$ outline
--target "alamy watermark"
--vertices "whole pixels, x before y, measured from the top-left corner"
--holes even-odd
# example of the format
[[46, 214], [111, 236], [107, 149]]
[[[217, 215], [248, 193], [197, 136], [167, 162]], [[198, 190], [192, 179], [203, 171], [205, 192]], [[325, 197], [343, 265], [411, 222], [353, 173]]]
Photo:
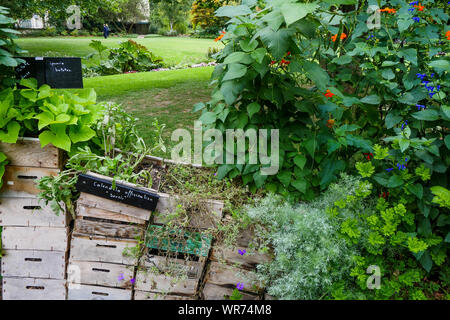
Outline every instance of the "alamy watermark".
[[[223, 132], [217, 129], [209, 129], [203, 132], [203, 125], [201, 121], [195, 121], [194, 126], [194, 138], [188, 129], [177, 129], [172, 134], [171, 140], [178, 143], [171, 151], [172, 160], [178, 162], [212, 165], [217, 164], [239, 164], [261, 165], [260, 175], [274, 175], [278, 173], [280, 161], [279, 158], [279, 129], [273, 129], [269, 130], [265, 129], [248, 129], [245, 131], [242, 129], [226, 130]], [[192, 153], [192, 142], [194, 148]]]
[[372, 290], [377, 289], [378, 291], [381, 287], [381, 272], [379, 266], [373, 265], [372, 265], [367, 268], [366, 272], [367, 274], [371, 274], [368, 278], [366, 284], [368, 289]]

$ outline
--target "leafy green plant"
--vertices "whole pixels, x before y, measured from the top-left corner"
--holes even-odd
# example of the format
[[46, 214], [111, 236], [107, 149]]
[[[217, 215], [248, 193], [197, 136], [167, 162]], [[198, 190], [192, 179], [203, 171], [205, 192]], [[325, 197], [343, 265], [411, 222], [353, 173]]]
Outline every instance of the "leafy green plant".
[[[105, 59], [102, 54], [108, 49], [102, 45], [100, 41], [93, 40], [90, 45], [90, 47], [94, 48], [97, 52], [96, 56], [99, 61], [98, 65], [89, 68], [85, 67], [87, 73], [90, 74], [109, 75], [130, 72], [143, 72], [158, 68], [163, 66], [163, 60], [155, 55], [144, 46], [141, 45], [132, 40], [125, 41], [120, 44], [119, 48], [116, 48], [109, 50], [109, 55]], [[92, 59], [95, 55], [90, 55], [87, 59]]]
[[6, 155], [4, 153], [0, 152], [0, 189], [2, 188], [3, 184], [3, 183], [2, 179], [5, 172], [5, 168], [8, 163], [8, 161]]
[[15, 143], [19, 137], [24, 135], [39, 136], [42, 148], [50, 143], [70, 153], [74, 145], [88, 141], [95, 136], [95, 131], [91, 128], [101, 116], [103, 109], [102, 105], [96, 103], [96, 95], [94, 90], [86, 90], [79, 94], [74, 94], [67, 91], [59, 93], [51, 89], [47, 84], [38, 88], [36, 79], [22, 79], [19, 84], [26, 89], [9, 88], [0, 92], [1, 107], [0, 112], [1, 117], [0, 124], [0, 142]]
[[0, 90], [6, 87], [10, 87], [14, 86], [15, 82], [14, 67], [17, 67], [19, 64], [24, 62], [23, 60], [15, 58], [16, 55], [27, 52], [18, 47], [13, 40], [17, 38], [17, 35], [21, 33], [11, 28], [15, 20], [9, 17], [8, 18], [9, 9], [2, 6], [0, 6]]
[[[445, 101], [448, 89], [448, 60], [439, 53], [448, 51], [449, 42], [444, 38], [448, 16], [438, 2], [427, 1], [425, 10], [419, 11], [402, 0], [389, 1], [397, 9], [396, 13], [381, 12], [381, 28], [369, 30], [367, 7], [377, 1], [365, 1], [353, 11], [342, 12], [339, 6], [329, 1], [307, 2], [270, 0], [258, 8], [255, 1], [244, 1], [241, 6], [224, 6], [217, 11], [217, 16], [231, 18], [223, 40], [225, 47], [217, 57], [218, 63], [213, 75], [214, 82], [217, 86], [210, 102], [196, 105], [194, 111], [204, 110], [200, 118], [207, 128], [213, 127], [220, 130], [257, 128], [280, 129], [280, 170], [276, 176], [260, 176], [260, 165], [219, 165], [218, 177], [240, 175], [253, 190], [260, 187], [285, 195], [306, 200], [314, 198], [344, 171], [352, 171], [360, 153], [373, 153], [373, 145], [385, 137], [395, 135], [396, 131], [406, 120], [411, 130], [411, 138], [435, 139], [434, 153], [424, 150], [417, 155], [433, 166], [433, 175], [442, 181], [449, 145], [443, 143], [448, 135], [448, 107]], [[409, 137], [401, 141], [402, 151], [410, 146]], [[420, 17], [420, 23], [413, 20], [416, 15]], [[426, 107], [418, 112], [417, 105]], [[357, 1], [347, 1], [348, 5]]]

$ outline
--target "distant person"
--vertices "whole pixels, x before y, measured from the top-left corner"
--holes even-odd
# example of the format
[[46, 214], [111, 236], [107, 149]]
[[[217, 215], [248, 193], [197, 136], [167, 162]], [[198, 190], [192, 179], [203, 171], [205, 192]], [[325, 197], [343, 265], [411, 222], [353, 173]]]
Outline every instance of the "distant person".
[[103, 29], [104, 38], [107, 39], [109, 35], [110, 31], [108, 25], [109, 24], [104, 24]]

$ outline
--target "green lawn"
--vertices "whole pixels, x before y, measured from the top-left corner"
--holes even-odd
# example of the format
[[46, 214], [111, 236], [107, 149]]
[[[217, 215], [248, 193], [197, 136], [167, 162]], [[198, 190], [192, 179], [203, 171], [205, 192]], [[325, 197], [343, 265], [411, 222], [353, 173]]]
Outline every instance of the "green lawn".
[[[164, 37], [157, 36], [143, 39], [131, 39], [149, 48], [156, 55], [163, 57], [165, 63], [171, 66], [196, 63], [208, 61], [207, 54], [209, 47], [213, 47], [222, 48], [221, 44], [217, 43], [210, 39], [198, 39], [183, 37]], [[92, 39], [101, 40], [104, 45], [110, 48], [118, 47], [120, 42], [128, 40], [128, 38], [120, 38], [112, 37], [106, 40], [101, 37], [52, 37], [50, 38], [41, 37], [37, 38], [26, 38], [18, 39], [17, 42], [22, 48], [30, 52], [24, 56], [70, 57], [85, 57], [89, 54], [96, 51], [88, 46]]]
[[97, 91], [99, 101], [112, 101], [122, 104], [130, 114], [140, 119], [138, 125], [143, 138], [148, 138], [147, 128], [155, 117], [166, 126], [163, 136], [168, 150], [166, 154], [156, 154], [170, 159], [170, 147], [176, 144], [170, 141], [171, 133], [178, 128], [184, 128], [192, 130], [194, 122], [200, 116], [191, 112], [192, 108], [196, 103], [210, 100], [211, 90], [209, 84], [213, 67], [206, 68], [200, 68], [155, 72], [140, 73], [99, 77], [84, 79], [85, 88], [93, 88]]

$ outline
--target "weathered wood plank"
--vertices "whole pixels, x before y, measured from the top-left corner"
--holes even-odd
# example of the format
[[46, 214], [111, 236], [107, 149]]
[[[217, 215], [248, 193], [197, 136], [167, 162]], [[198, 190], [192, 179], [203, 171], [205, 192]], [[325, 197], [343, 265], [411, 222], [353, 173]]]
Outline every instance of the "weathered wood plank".
[[199, 259], [199, 261], [188, 261], [180, 259], [168, 258], [160, 256], [154, 255], [148, 255], [141, 260], [142, 266], [149, 269], [154, 267], [162, 273], [165, 273], [169, 271], [174, 272], [190, 279], [200, 279], [204, 267], [206, 263], [206, 258]]
[[50, 207], [45, 205], [36, 198], [0, 198], [0, 225], [5, 226], [25, 226], [30, 227], [34, 226], [51, 227], [64, 227], [68, 226], [71, 216], [65, 213], [61, 213], [57, 216]]
[[77, 209], [77, 216], [82, 217], [88, 217], [104, 219], [117, 221], [128, 222], [132, 223], [145, 224], [145, 220], [140, 219], [106, 210], [99, 208], [94, 208], [90, 207], [78, 202]]
[[105, 222], [86, 220], [80, 218], [75, 220], [74, 234], [79, 235], [97, 235], [109, 237], [129, 239], [135, 239], [136, 237], [143, 238], [144, 232], [145, 231], [142, 226], [134, 225], [117, 224]]
[[[204, 209], [203, 211], [201, 210], [197, 213], [189, 217], [190, 221], [189, 227], [194, 228], [207, 229], [216, 227], [217, 223], [222, 219], [223, 214], [224, 204], [222, 201], [212, 200], [209, 200], [199, 203], [198, 207]], [[154, 223], [159, 224], [166, 224], [167, 222], [164, 215], [176, 212], [177, 205], [179, 204], [177, 197], [162, 193], [159, 193], [160, 198], [156, 210], [157, 213], [154, 218]]]
[[134, 257], [125, 256], [123, 253], [126, 248], [136, 247], [138, 243], [136, 240], [126, 240], [110, 239], [102, 237], [85, 237], [73, 236], [71, 242], [70, 259], [73, 260], [83, 261], [102, 262], [115, 263], [127, 265], [135, 265], [138, 260]]
[[85, 193], [81, 193], [78, 203], [91, 208], [97, 208], [124, 215], [133, 217], [144, 221], [148, 221], [150, 219], [151, 211], [135, 207], [121, 203], [99, 197]]
[[171, 277], [160, 274], [156, 274], [151, 272], [151, 270], [143, 271], [142, 270], [137, 272], [135, 289], [137, 290], [158, 293], [181, 295], [193, 295], [196, 293], [198, 286], [198, 280], [195, 279], [177, 280]]
[[55, 251], [59, 251], [66, 252], [68, 248], [68, 232], [67, 228], [34, 227], [4, 227], [2, 234], [2, 245], [5, 250], [32, 250]]
[[166, 295], [159, 293], [154, 293], [142, 291], [135, 291], [134, 300], [198, 300], [193, 297], [189, 296]]
[[[224, 300], [232, 295], [234, 289], [226, 287], [219, 286], [211, 283], [206, 283], [203, 290], [203, 296], [204, 300]], [[259, 296], [251, 294], [245, 292], [241, 292], [242, 296], [242, 300], [259, 300]]]
[[41, 149], [40, 140], [36, 138], [19, 138], [16, 144], [11, 144], [0, 142], [0, 152], [2, 152], [6, 155], [11, 166], [35, 167], [42, 168], [52, 168], [57, 169], [61, 167], [62, 163], [62, 151], [50, 144]]
[[1, 190], [0, 197], [7, 197], [12, 196], [27, 197], [31, 196], [36, 195], [41, 192], [36, 185], [36, 181], [46, 176], [56, 176], [60, 171], [59, 169], [37, 168], [27, 167], [23, 167], [7, 166], [5, 173], [3, 177], [3, 186]]
[[47, 279], [27, 278], [3, 278], [3, 299], [6, 300], [66, 300], [66, 281], [64, 280]]
[[130, 278], [133, 279], [134, 267], [130, 266], [109, 263], [91, 262], [70, 260], [68, 268], [71, 270], [79, 270], [80, 274], [80, 284], [96, 285], [120, 288], [131, 288]]
[[112, 288], [97, 286], [83, 285], [79, 285], [72, 289], [69, 285], [68, 294], [68, 300], [131, 300], [132, 296], [132, 291], [124, 289]]
[[210, 265], [209, 270], [207, 276], [207, 282], [221, 286], [232, 288], [236, 288], [237, 283], [241, 283], [245, 285], [243, 291], [255, 293], [260, 293], [261, 289], [258, 284], [251, 272], [233, 267], [224, 265], [213, 261]]
[[62, 252], [52, 251], [19, 250], [18, 250], [6, 250], [1, 262], [2, 266], [1, 273], [3, 277], [18, 277], [39, 278], [43, 278], [64, 280], [65, 276], [66, 258], [66, 253]]
[[[270, 261], [270, 256], [266, 254], [255, 253], [251, 253], [249, 248], [243, 247], [230, 248], [222, 247], [213, 247], [211, 254], [211, 260], [217, 262], [226, 262], [227, 264], [238, 265], [243, 268], [252, 269], [256, 268], [257, 265]], [[239, 254], [239, 250], [246, 250], [246, 253], [243, 255]]]

